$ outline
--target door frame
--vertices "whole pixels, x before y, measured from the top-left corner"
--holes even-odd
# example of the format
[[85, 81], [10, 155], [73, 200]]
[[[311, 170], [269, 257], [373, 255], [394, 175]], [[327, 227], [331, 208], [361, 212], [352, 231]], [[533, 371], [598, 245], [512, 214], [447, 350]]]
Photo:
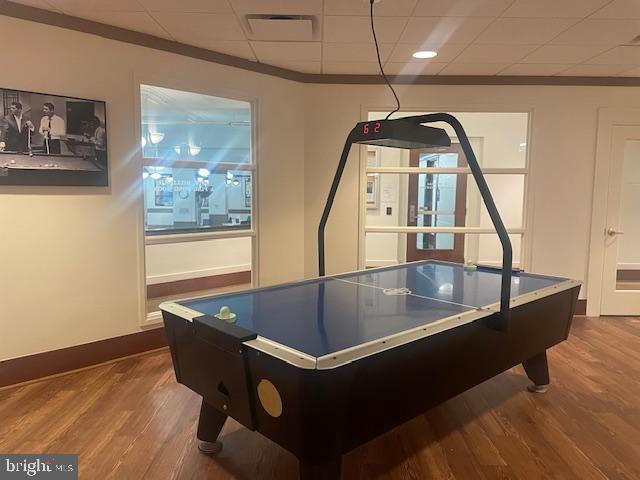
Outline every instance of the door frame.
[[[456, 195], [455, 226], [465, 226], [467, 203], [467, 175], [456, 175]], [[460, 144], [452, 142], [451, 147], [441, 147], [425, 149], [414, 149], [410, 150], [410, 167], [419, 167], [418, 163], [420, 154], [427, 151], [434, 153], [457, 153], [458, 157], [457, 168], [464, 168], [468, 165], [462, 148]], [[441, 252], [440, 255], [434, 255], [434, 259], [463, 263], [464, 259], [465, 241], [465, 235], [461, 234], [454, 234], [454, 245], [452, 250], [435, 250], [429, 253]], [[419, 260], [418, 250], [416, 246], [417, 234], [406, 234], [406, 253], [407, 261], [412, 261]], [[413, 193], [415, 195], [417, 209], [419, 188], [419, 174], [410, 174], [408, 180], [408, 199], [410, 204]], [[406, 217], [408, 226], [415, 226], [409, 215], [409, 209], [407, 205]], [[410, 256], [414, 257], [413, 260], [408, 260]], [[461, 261], [457, 258], [459, 256], [463, 257]], [[445, 251], [450, 253], [445, 255]]]
[[603, 239], [605, 234], [608, 206], [608, 198], [610, 166], [613, 145], [612, 141], [615, 127], [622, 126], [640, 126], [640, 108], [599, 108], [598, 113], [598, 120], [593, 195], [587, 281], [587, 316], [601, 316], [605, 248]]

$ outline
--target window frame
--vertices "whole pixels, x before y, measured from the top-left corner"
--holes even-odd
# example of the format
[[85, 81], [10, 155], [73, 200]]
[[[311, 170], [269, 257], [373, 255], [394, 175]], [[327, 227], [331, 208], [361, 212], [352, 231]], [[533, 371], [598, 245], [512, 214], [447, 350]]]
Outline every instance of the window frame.
[[[155, 83], [139, 82], [138, 87], [138, 106], [139, 112], [137, 126], [140, 132], [138, 137], [142, 137], [142, 109], [141, 105], [142, 97], [141, 90], [143, 86], [171, 89], [183, 92], [216, 97], [245, 102], [249, 104], [251, 118], [250, 157], [250, 162], [246, 163], [226, 162], [219, 162], [211, 169], [211, 173], [230, 170], [243, 171], [249, 171], [252, 179], [252, 188], [251, 223], [248, 227], [243, 225], [222, 227], [196, 227], [160, 229], [156, 230], [147, 230], [144, 220], [146, 216], [144, 201], [144, 187], [143, 191], [143, 225], [146, 244], [171, 243], [179, 238], [184, 240], [185, 236], [194, 235], [211, 237], [211, 233], [219, 233], [214, 238], [225, 238], [224, 233], [243, 231], [248, 236], [255, 236], [254, 222], [257, 216], [255, 203], [257, 167], [255, 147], [256, 143], [255, 130], [255, 100], [235, 95], [206, 93]], [[144, 148], [140, 147], [139, 152], [142, 168], [161, 166], [167, 168], [172, 168], [178, 165], [187, 168], [202, 168], [201, 162], [185, 160], [178, 160], [170, 165], [155, 158], [144, 156]], [[160, 241], [157, 237], [168, 237], [171, 241]]]
[[[160, 312], [147, 312], [147, 304], [146, 285], [147, 287], [145, 248], [150, 245], [205, 241], [215, 239], [251, 237], [251, 283], [253, 288], [258, 287], [260, 275], [259, 246], [259, 227], [260, 215], [257, 201], [259, 194], [259, 156], [257, 149], [259, 134], [259, 98], [231, 89], [215, 87], [203, 89], [202, 83], [191, 79], [176, 79], [163, 76], [134, 74], [133, 85], [135, 98], [134, 113], [134, 122], [133, 163], [135, 171], [138, 212], [138, 230], [141, 234], [139, 245], [139, 325], [143, 328], [153, 327], [163, 324]], [[144, 192], [142, 173], [145, 164], [140, 140], [142, 136], [142, 100], [141, 89], [143, 85], [154, 86], [205, 95], [231, 99], [249, 103], [251, 111], [251, 162], [240, 164], [217, 164], [216, 167], [233, 165], [234, 169], [251, 171], [252, 208], [250, 228], [217, 230], [209, 229], [205, 231], [173, 233], [166, 233], [162, 235], [147, 235], [144, 218], [145, 213]]]

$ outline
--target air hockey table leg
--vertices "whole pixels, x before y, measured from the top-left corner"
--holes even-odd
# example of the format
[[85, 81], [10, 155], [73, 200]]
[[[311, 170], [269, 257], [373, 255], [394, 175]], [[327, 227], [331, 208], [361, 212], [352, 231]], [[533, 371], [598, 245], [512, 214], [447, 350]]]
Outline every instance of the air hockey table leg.
[[198, 448], [202, 453], [209, 454], [218, 454], [222, 449], [222, 443], [218, 441], [218, 437], [225, 423], [227, 416], [208, 404], [203, 397], [200, 413], [197, 434], [197, 440]]
[[522, 364], [528, 377], [534, 384], [527, 387], [528, 391], [534, 393], [546, 393], [550, 381], [546, 351], [544, 351], [526, 360]]

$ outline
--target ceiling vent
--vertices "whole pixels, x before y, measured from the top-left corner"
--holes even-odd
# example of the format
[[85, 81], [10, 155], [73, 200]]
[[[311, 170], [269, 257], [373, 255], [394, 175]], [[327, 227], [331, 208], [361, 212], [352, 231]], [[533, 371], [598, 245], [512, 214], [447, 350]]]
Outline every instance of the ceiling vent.
[[298, 41], [302, 42], [314, 40], [315, 20], [313, 16], [299, 15], [247, 15], [246, 18], [248, 24], [250, 37], [252, 40], [267, 41]]

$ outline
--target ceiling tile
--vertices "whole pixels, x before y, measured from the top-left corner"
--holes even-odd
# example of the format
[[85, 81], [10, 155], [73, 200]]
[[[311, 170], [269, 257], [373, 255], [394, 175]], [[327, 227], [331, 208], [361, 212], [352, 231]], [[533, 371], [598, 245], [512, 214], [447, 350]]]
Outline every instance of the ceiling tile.
[[631, 77], [640, 77], [640, 68], [634, 68], [634, 69], [622, 72], [621, 74], [617, 74], [620, 76]]
[[[323, 60], [330, 61], [350, 61], [373, 62], [377, 62], [376, 50], [374, 43], [325, 43], [323, 46], [322, 56]], [[393, 48], [393, 44], [379, 44], [381, 61], [386, 62]]]
[[596, 77], [603, 76], [614, 76], [630, 70], [633, 68], [628, 65], [577, 65], [557, 74], [564, 76], [592, 76]]
[[626, 43], [630, 41], [640, 33], [640, 19], [594, 19], [590, 18], [582, 21], [568, 29], [550, 42], [551, 44], [560, 45], [593, 45], [614, 46]]
[[222, 53], [238, 57], [255, 61], [256, 58], [248, 41], [233, 41], [218, 40], [208, 42], [208, 48], [216, 52]]
[[598, 46], [587, 46], [571, 45], [567, 46], [563, 45], [544, 45], [524, 58], [520, 63], [556, 64], [577, 64], [589, 59], [605, 51], [608, 47]]
[[511, 7], [506, 10], [502, 16], [507, 17], [542, 18], [583, 18], [591, 14], [598, 9], [607, 4], [610, 0], [516, 0]]
[[11, 0], [15, 3], [48, 10], [59, 11], [59, 10], [45, 0]]
[[513, 63], [517, 62], [523, 58], [538, 47], [534, 45], [478, 45], [474, 44], [467, 47], [455, 60], [456, 63]]
[[640, 66], [640, 46], [620, 46], [612, 49], [587, 61], [588, 64], [613, 65], [631, 65]]
[[318, 42], [250, 42], [253, 49], [259, 61], [268, 62], [274, 60], [299, 61], [321, 61], [321, 44]]
[[[324, 15], [358, 15], [367, 16], [370, 12], [370, 3], [366, 0], [324, 0]], [[392, 0], [374, 4], [374, 17], [387, 16], [410, 16], [416, 4], [417, 0]]]
[[637, 0], [615, 0], [591, 16], [594, 18], [614, 18], [621, 19], [640, 18], [640, 2]]
[[156, 36], [159, 37], [171, 39], [171, 37], [147, 12], [83, 12], [75, 12], [76, 16], [101, 23]]
[[371, 62], [325, 62], [323, 64], [322, 72], [326, 74], [354, 74], [379, 75], [380, 73], [378, 64]]
[[499, 64], [485, 63], [481, 64], [475, 63], [466, 64], [460, 63], [450, 63], [440, 73], [440, 75], [495, 75], [506, 67], [509, 65], [507, 64]]
[[433, 17], [448, 16], [459, 16], [498, 17], [514, 0], [419, 0], [418, 4], [414, 12], [414, 16], [429, 16]]
[[409, 21], [403, 34], [399, 42], [403, 43], [441, 45], [446, 43], [459, 44], [467, 44], [472, 42], [491, 22], [491, 18], [436, 17], [413, 17]]
[[492, 44], [508, 44], [529, 45], [542, 44], [548, 42], [560, 33], [576, 23], [577, 20], [571, 19], [548, 19], [500, 18], [494, 22], [476, 39], [475, 43]]
[[424, 63], [424, 60], [416, 59], [412, 57], [414, 52], [424, 50], [433, 50], [439, 54], [432, 60], [438, 63], [448, 63], [458, 56], [467, 46], [466, 44], [450, 44], [448, 43], [440, 46], [427, 44], [423, 45], [409, 44], [405, 44], [397, 43], [390, 57], [389, 61], [394, 62], [409, 62]]
[[573, 65], [567, 64], [514, 64], [501, 71], [498, 75], [514, 75], [537, 76], [550, 76], [555, 75], [563, 71], [572, 66]]
[[175, 0], [137, 0], [143, 7], [152, 12], [156, 11], [161, 12], [192, 13], [234, 13], [227, 0], [180, 0], [179, 2]]
[[271, 0], [267, 1], [263, 0], [231, 0], [232, 5], [236, 12], [247, 14], [279, 14], [302, 15], [318, 15], [322, 14], [322, 0]]
[[177, 41], [206, 48], [210, 48], [211, 44], [215, 41], [224, 40], [245, 40], [244, 34], [236, 19], [235, 15], [229, 14], [206, 14], [184, 13], [153, 13], [152, 15]]
[[441, 62], [411, 62], [407, 63], [397, 62], [390, 62], [385, 65], [385, 73], [392, 75], [436, 75], [448, 64]]
[[[324, 41], [335, 43], [366, 43], [372, 41], [372, 35], [370, 21], [369, 17], [359, 16], [324, 16]], [[390, 17], [375, 18], [375, 23], [376, 35], [379, 43], [395, 43], [398, 39], [406, 23], [406, 18]]]
[[136, 11], [143, 11], [143, 9], [137, 1], [125, 0], [111, 0], [107, 1], [101, 0], [46, 0], [49, 4], [65, 13], [73, 14], [80, 11], [111, 11], [115, 12]]
[[270, 61], [269, 64], [275, 66], [299, 72], [306, 73], [319, 74], [321, 71], [321, 61], [314, 62], [310, 61]]

